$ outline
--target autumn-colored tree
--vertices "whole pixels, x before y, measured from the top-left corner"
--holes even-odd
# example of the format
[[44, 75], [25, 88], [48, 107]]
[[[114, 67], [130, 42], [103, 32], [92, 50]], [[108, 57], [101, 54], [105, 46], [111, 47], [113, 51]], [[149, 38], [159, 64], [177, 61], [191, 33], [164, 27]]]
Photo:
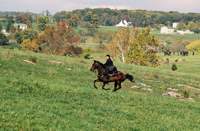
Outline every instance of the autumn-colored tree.
[[117, 56], [121, 59], [122, 63], [125, 63], [125, 53], [127, 53], [128, 52], [130, 47], [129, 42], [129, 38], [130, 32], [129, 34], [128, 28], [122, 28], [120, 29], [119, 29], [117, 33], [113, 35], [113, 37], [112, 41], [108, 44], [107, 43], [106, 49], [107, 47], [108, 52], [112, 53]]
[[186, 49], [189, 51], [196, 52], [200, 52], [200, 40], [197, 40], [193, 42], [186, 46]]
[[27, 23], [29, 19], [29, 14], [28, 13], [24, 13], [22, 16], [22, 22], [23, 24], [27, 24]]
[[146, 27], [146, 28], [142, 30], [143, 31], [139, 33], [135, 31], [137, 30], [132, 30], [129, 36], [131, 37], [129, 38], [131, 41], [129, 43], [130, 48], [128, 52], [126, 54], [126, 62], [129, 63], [134, 63], [138, 65], [141, 65], [154, 67], [158, 66], [158, 62], [159, 56], [156, 55], [155, 51], [148, 51], [147, 49], [147, 45], [153, 46], [154, 47], [158, 47], [159, 45], [159, 41], [154, 37], [155, 36], [150, 34], [150, 27]]
[[19, 50], [24, 51], [37, 52], [39, 52], [39, 50], [38, 46], [35, 42], [30, 40], [31, 39], [27, 39], [23, 40], [24, 41], [20, 44], [19, 45]]
[[57, 28], [54, 26], [50, 26], [42, 32], [42, 34], [36, 37], [35, 37], [34, 41], [39, 45], [39, 48], [41, 48], [41, 52], [43, 52], [47, 54], [60, 55], [65, 55], [74, 56], [74, 55], [82, 53], [82, 49], [75, 46], [77, 45], [73, 43], [76, 43], [79, 39], [79, 37], [73, 36], [72, 33], [73, 32], [71, 27], [67, 24], [64, 22], [61, 23], [57, 23]]

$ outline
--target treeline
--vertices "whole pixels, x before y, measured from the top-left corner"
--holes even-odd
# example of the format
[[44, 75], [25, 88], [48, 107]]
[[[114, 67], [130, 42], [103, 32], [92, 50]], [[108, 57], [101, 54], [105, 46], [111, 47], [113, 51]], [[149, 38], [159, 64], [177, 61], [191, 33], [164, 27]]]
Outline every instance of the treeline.
[[[0, 18], [4, 17], [13, 16], [14, 17], [18, 15], [24, 15], [22, 14], [26, 13], [28, 12], [23, 12], [9, 11], [5, 11], [5, 12], [0, 11]], [[29, 12], [27, 13], [31, 16], [38, 15], [37, 13], [36, 13]]]
[[115, 10], [107, 8], [96, 8], [94, 9], [87, 8], [83, 9], [77, 9], [70, 12], [64, 11], [58, 12], [53, 15], [53, 18], [54, 22], [63, 22], [61, 21], [69, 22], [69, 19], [75, 14], [77, 15], [81, 25], [81, 22], [91, 22], [95, 20], [91, 17], [94, 17], [96, 14], [95, 19], [99, 21], [98, 22], [99, 25], [110, 26], [116, 25], [118, 23], [122, 20], [126, 20], [132, 22], [133, 26], [136, 27], [145, 27], [149, 26], [153, 27], [160, 24], [167, 25], [172, 25], [173, 22], [182, 22], [186, 25], [191, 21], [195, 22], [200, 21], [200, 14], [198, 13], [180, 13], [176, 11], [165, 12], [163, 11], [157, 11], [137, 10], [119, 10], [115, 9]]

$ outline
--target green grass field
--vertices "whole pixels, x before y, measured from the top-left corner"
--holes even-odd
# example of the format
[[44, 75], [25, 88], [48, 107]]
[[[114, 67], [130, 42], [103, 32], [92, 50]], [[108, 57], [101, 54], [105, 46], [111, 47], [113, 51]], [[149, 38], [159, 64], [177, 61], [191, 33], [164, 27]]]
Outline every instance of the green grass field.
[[[183, 84], [195, 87], [200, 89], [200, 77], [198, 69], [192, 72], [194, 68], [199, 68], [200, 53], [194, 56], [183, 57], [169, 56], [170, 64], [175, 59], [179, 58], [178, 66], [178, 70], [174, 72], [170, 70], [171, 65], [163, 65], [159, 68], [153, 68], [128, 64], [121, 64], [115, 60], [114, 62], [120, 71], [133, 75], [137, 83], [132, 83], [127, 80], [122, 85], [122, 89], [116, 92], [106, 91], [101, 89], [101, 83], [98, 84], [98, 91], [93, 86], [93, 82], [97, 74], [89, 71], [93, 61], [92, 59], [88, 60], [84, 59], [33, 53], [14, 50], [0, 49], [0, 125], [0, 130], [129, 130], [188, 130], [200, 130], [200, 110], [199, 99], [200, 92], [196, 90], [183, 87], [179, 87], [175, 84]], [[162, 87], [169, 87], [179, 89], [178, 93], [183, 94], [186, 89], [189, 93], [189, 96], [194, 98], [195, 102], [181, 101], [177, 98], [171, 98], [160, 95], [167, 91]], [[153, 92], [131, 89], [130, 87], [135, 85], [139, 86], [140, 81], [142, 81], [151, 88]], [[103, 54], [92, 54], [93, 59], [99, 59], [104, 63]], [[31, 64], [24, 61], [32, 58], [36, 57], [36, 64]], [[105, 87], [113, 89], [113, 84], [111, 83]], [[157, 79], [151, 76], [155, 74], [159, 77]], [[163, 59], [168, 58], [160, 54]], [[63, 63], [56, 63], [51, 61], [58, 61]]]

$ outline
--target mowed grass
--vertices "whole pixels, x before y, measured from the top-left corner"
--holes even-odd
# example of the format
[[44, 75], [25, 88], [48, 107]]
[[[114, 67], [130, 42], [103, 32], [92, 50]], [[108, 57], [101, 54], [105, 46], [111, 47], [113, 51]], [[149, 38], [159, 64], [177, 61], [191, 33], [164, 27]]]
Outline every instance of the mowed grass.
[[[199, 130], [200, 118], [199, 91], [176, 86], [176, 84], [184, 84], [192, 86], [191, 80], [196, 84], [195, 88], [200, 88], [199, 75], [185, 72], [177, 71], [174, 72], [168, 69], [171, 65], [165, 65], [162, 69], [139, 66], [128, 64], [123, 64], [113, 61], [119, 70], [133, 75], [137, 83], [132, 83], [127, 80], [122, 84], [122, 89], [116, 92], [106, 91], [101, 89], [101, 83], [97, 84], [99, 88], [96, 90], [93, 86], [93, 82], [97, 74], [89, 71], [94, 60], [87, 60], [80, 58], [74, 58], [18, 51], [14, 50], [0, 49], [0, 123], [0, 130]], [[167, 91], [160, 87], [164, 86], [169, 87], [179, 88], [178, 93], [182, 94], [185, 90], [189, 91], [190, 97], [194, 98], [196, 102], [181, 101], [177, 98], [171, 98], [160, 95]], [[152, 92], [140, 90], [134, 90], [129, 87], [136, 85], [139, 86], [140, 81], [142, 81], [155, 91]], [[32, 57], [36, 57], [36, 64], [31, 64], [23, 61]], [[113, 82], [105, 87], [113, 89]], [[185, 58], [186, 62], [192, 58], [191, 56]], [[151, 77], [153, 74], [157, 74], [158, 78]], [[56, 60], [63, 63], [55, 63]], [[105, 62], [102, 58], [100, 61]], [[99, 56], [96, 52], [95, 56]]]

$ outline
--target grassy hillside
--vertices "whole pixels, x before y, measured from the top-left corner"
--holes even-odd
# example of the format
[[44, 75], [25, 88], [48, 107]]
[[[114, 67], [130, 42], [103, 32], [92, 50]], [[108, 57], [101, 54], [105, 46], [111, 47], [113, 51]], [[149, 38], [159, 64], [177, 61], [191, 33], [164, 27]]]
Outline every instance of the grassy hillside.
[[[183, 67], [179, 67], [181, 64], [196, 61], [196, 65], [200, 64], [199, 59], [199, 55], [192, 59], [193, 56], [185, 57], [185, 62], [178, 63], [178, 71], [174, 72], [170, 69], [171, 65], [162, 66], [161, 68], [152, 68], [114, 62], [120, 71], [134, 75], [136, 83], [125, 81], [122, 85], [122, 89], [115, 92], [107, 91], [100, 89], [101, 83], [98, 84], [98, 91], [93, 86], [93, 81], [97, 75], [89, 70], [94, 60], [87, 60], [83, 59], [32, 53], [13, 50], [0, 49], [0, 124], [0, 129], [5, 130], [199, 130], [200, 119], [199, 112], [200, 108], [199, 104], [200, 100], [199, 96], [200, 92], [196, 90], [179, 87], [175, 84], [183, 84], [200, 88], [200, 77], [199, 73], [191, 73], [190, 70], [195, 67], [198, 68], [198, 66], [187, 66], [188, 71], [182, 71]], [[178, 88], [181, 95], [185, 90], [189, 91], [190, 97], [194, 98], [196, 102], [181, 101], [177, 98], [171, 98], [160, 95], [165, 92], [164, 87]], [[153, 92], [131, 89], [130, 87], [135, 85], [140, 86], [140, 81], [142, 81], [153, 89]], [[36, 64], [31, 64], [24, 61], [32, 58], [36, 58]], [[110, 84], [105, 87], [113, 89], [113, 84]], [[57, 64], [55, 61], [63, 62]], [[158, 78], [151, 77], [157, 75]], [[93, 55], [98, 56], [98, 54]]]

